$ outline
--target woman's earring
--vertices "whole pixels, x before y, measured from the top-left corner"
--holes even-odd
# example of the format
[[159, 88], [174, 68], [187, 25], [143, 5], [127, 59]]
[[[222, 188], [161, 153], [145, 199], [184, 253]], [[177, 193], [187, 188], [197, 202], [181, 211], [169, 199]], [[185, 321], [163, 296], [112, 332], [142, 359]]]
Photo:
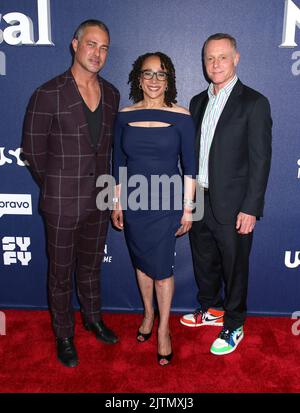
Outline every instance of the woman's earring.
[[139, 85], [139, 89], [142, 89], [142, 87], [140, 83]]

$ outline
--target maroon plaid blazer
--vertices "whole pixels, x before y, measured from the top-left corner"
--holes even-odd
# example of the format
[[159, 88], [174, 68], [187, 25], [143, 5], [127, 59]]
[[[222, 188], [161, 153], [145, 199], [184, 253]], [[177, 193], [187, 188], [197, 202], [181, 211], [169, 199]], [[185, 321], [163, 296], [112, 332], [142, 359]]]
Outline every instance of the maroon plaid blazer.
[[79, 216], [89, 209], [96, 209], [96, 181], [98, 176], [102, 174], [109, 174], [111, 170], [111, 151], [114, 122], [118, 109], [120, 96], [118, 90], [110, 83], [98, 76], [102, 99], [102, 125], [97, 147], [93, 146], [90, 136], [81, 96], [70, 69], [69, 70], [44, 84], [35, 91], [30, 100], [25, 117], [23, 136], [23, 157], [29, 162], [29, 166], [41, 189], [40, 207], [43, 211], [57, 215], [74, 216]]

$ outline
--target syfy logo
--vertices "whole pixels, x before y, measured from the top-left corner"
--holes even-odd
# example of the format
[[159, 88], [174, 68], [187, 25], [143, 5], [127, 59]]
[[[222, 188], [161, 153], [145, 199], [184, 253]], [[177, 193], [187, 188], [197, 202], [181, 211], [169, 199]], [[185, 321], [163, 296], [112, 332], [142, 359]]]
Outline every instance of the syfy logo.
[[[3, 41], [6, 43], [13, 46], [26, 45], [54, 45], [51, 38], [51, 27], [50, 4], [50, 0], [37, 0], [38, 18], [38, 39], [35, 43], [34, 38], [33, 22], [30, 17], [18, 12], [11, 12], [4, 15], [0, 14], [0, 25], [2, 20], [11, 25], [3, 30], [0, 29], [0, 45]], [[6, 56], [4, 52], [0, 52], [0, 75], [6, 75]]]
[[[282, 42], [278, 47], [287, 48], [292, 48], [297, 46], [297, 43], [295, 41], [296, 27], [300, 28], [300, 8], [296, 6], [292, 0], [285, 0], [285, 8], [284, 17], [282, 38]], [[300, 51], [296, 51], [292, 53], [291, 59], [296, 61], [292, 65], [291, 70], [293, 75], [296, 76], [300, 75]]]
[[32, 215], [32, 202], [30, 194], [0, 194], [0, 219], [4, 214], [17, 215]]
[[286, 251], [285, 254], [285, 266], [289, 268], [297, 268], [300, 264], [300, 251], [295, 251], [293, 261], [292, 260], [292, 256], [291, 258], [292, 252], [290, 251]]
[[0, 147], [0, 166], [2, 166], [6, 164], [12, 164], [14, 159], [15, 162], [16, 160], [17, 165], [20, 166], [24, 166], [28, 163], [24, 162], [21, 160], [20, 156], [22, 149], [23, 148], [18, 148], [15, 150], [8, 150], [8, 155], [11, 155], [12, 159], [5, 155], [5, 147]]
[[15, 264], [21, 262], [21, 266], [27, 266], [31, 259], [31, 252], [28, 251], [28, 248], [31, 242], [30, 237], [11, 237], [7, 236], [2, 238], [2, 247], [4, 252], [3, 259], [4, 265], [10, 266], [11, 264]]
[[112, 256], [109, 256], [108, 253], [108, 247], [106, 243], [104, 249], [104, 254], [105, 254], [102, 261], [104, 263], [111, 263], [112, 261]]

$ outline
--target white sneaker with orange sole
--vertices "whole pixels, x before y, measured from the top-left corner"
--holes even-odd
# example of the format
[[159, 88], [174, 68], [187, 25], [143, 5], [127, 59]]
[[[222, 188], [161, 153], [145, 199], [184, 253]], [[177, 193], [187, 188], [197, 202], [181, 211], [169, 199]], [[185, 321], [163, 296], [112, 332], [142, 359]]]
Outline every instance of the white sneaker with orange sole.
[[184, 315], [180, 318], [180, 323], [188, 327], [198, 327], [207, 325], [214, 326], [222, 327], [223, 325], [223, 321], [224, 311], [211, 308], [210, 307], [207, 311], [203, 312], [202, 310], [198, 309], [193, 313]]

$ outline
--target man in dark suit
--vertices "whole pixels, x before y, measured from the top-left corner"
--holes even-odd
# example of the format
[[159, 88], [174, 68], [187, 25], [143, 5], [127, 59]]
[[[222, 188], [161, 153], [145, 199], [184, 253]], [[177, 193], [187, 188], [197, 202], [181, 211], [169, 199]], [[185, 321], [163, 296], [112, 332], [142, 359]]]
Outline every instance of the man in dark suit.
[[49, 265], [48, 292], [53, 327], [56, 338], [57, 357], [67, 367], [74, 367], [79, 363], [74, 341], [74, 317], [72, 305], [73, 286], [71, 281], [76, 266], [76, 281], [84, 327], [95, 334], [97, 338], [107, 343], [117, 343], [118, 337], [105, 326], [100, 314], [100, 268], [103, 256], [110, 212], [100, 205], [96, 205], [96, 180], [99, 175], [110, 173], [110, 166], [113, 126], [119, 103], [119, 92], [114, 86], [98, 75], [106, 60], [110, 40], [108, 28], [103, 22], [96, 20], [89, 20], [82, 23], [76, 30], [72, 43], [74, 58], [72, 67], [64, 73], [49, 81], [37, 89], [30, 100], [25, 119], [23, 141], [23, 152], [33, 174], [41, 188], [40, 208], [45, 219], [48, 245]]
[[235, 350], [244, 336], [243, 325], [245, 321], [249, 260], [254, 228], [257, 218], [263, 216], [264, 199], [270, 167], [271, 155], [271, 133], [272, 123], [269, 102], [263, 95], [245, 85], [236, 77], [236, 68], [239, 61], [239, 55], [234, 38], [228, 34], [218, 33], [206, 39], [203, 49], [203, 58], [207, 76], [211, 81], [209, 89], [192, 98], [190, 105], [190, 110], [197, 128], [196, 151], [199, 166], [198, 183], [204, 192], [204, 215], [202, 220], [193, 222], [190, 237], [196, 281], [199, 289], [198, 298], [201, 307], [192, 314], [186, 314], [180, 320], [185, 326], [194, 327], [206, 325], [223, 326], [222, 331], [212, 345], [210, 351], [217, 355], [227, 354]]

